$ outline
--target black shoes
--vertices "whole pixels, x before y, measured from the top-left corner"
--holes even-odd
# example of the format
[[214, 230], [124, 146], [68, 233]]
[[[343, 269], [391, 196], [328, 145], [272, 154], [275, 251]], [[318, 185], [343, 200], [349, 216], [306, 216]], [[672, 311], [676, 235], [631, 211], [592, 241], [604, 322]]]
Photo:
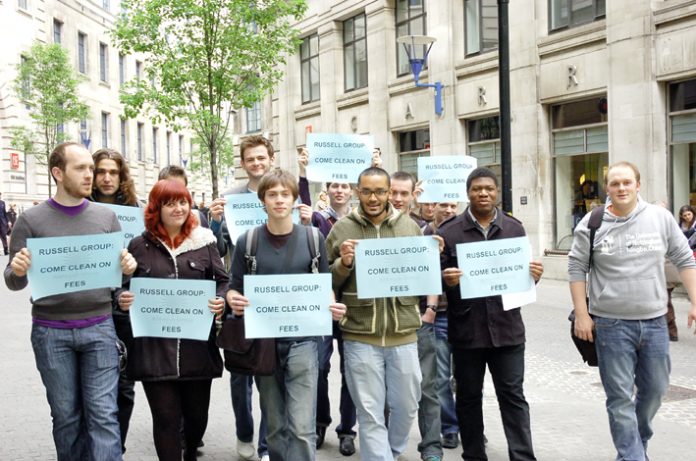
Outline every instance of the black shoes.
[[342, 455], [347, 456], [352, 456], [355, 452], [354, 437], [349, 435], [339, 436], [339, 450]]
[[326, 426], [317, 426], [316, 429], [316, 436], [317, 434], [316, 443], [316, 448], [319, 449], [323, 445], [325, 438], [326, 430]]
[[451, 432], [453, 433], [444, 434], [442, 438], [442, 447], [449, 449], [456, 449], [459, 445], [458, 432]]

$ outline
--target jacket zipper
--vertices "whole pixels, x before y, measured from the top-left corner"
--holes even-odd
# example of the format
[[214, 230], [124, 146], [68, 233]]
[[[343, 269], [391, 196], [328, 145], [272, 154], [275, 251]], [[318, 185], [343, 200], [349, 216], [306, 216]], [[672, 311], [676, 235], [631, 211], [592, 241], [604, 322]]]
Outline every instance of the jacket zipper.
[[[386, 347], [386, 333], [388, 321], [387, 304], [387, 299], [383, 297], [383, 316], [382, 337], [381, 344], [382, 342], [382, 347]], [[378, 240], [381, 238], [381, 232], [380, 234], [381, 224], [379, 228], [375, 226]], [[376, 301], [375, 303], [375, 309], [377, 308]]]
[[[180, 347], [181, 343], [180, 342], [180, 338], [177, 338], [177, 350], [176, 367], [177, 377], [180, 377]], [[170, 256], [172, 259], [175, 271], [175, 278], [178, 279], [178, 265], [175, 256], [170, 254]]]

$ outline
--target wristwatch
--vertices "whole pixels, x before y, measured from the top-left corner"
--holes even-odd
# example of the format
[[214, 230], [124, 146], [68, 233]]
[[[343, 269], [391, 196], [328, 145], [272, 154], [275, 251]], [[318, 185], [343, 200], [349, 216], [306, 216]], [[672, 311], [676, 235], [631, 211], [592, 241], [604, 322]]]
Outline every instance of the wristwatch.
[[426, 309], [430, 309], [434, 312], [437, 312], [437, 305], [431, 304], [430, 304], [426, 306]]

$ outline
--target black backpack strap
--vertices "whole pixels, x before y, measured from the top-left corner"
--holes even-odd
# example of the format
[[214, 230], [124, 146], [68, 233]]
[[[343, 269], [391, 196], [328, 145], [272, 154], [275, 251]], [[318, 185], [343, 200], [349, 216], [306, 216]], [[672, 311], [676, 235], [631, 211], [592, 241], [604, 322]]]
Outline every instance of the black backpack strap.
[[312, 259], [311, 264], [311, 273], [319, 273], [319, 261], [320, 257], [319, 246], [319, 233], [317, 228], [312, 226], [305, 226], [310, 253]]
[[593, 262], [593, 251], [595, 235], [598, 228], [601, 226], [605, 207], [604, 205], [600, 205], [602, 206], [595, 207], [591, 212], [590, 218], [588, 223], [588, 227], [590, 231], [589, 250], [590, 248], [589, 263], [589, 269], [591, 269]]
[[256, 275], [257, 267], [256, 254], [258, 247], [258, 227], [247, 230], [246, 237], [245, 257], [247, 264], [247, 274], [252, 275]]

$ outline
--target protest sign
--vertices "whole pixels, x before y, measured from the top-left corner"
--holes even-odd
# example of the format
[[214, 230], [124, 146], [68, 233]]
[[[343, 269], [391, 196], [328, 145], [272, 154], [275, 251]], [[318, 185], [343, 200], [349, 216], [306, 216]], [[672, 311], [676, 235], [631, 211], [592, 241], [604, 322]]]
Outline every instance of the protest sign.
[[308, 134], [307, 139], [307, 149], [309, 153], [309, 159], [306, 171], [308, 181], [325, 182], [356, 183], [359, 175], [362, 171], [371, 166], [373, 147], [373, 141], [372, 136], [348, 134], [333, 134], [324, 133], [320, 134]]
[[120, 263], [120, 256], [123, 245], [123, 232], [101, 234], [27, 239], [27, 248], [31, 253], [31, 264], [27, 274], [33, 301], [52, 295], [108, 287], [120, 287], [122, 283], [122, 269]]
[[246, 338], [252, 338], [315, 336], [330, 336], [332, 332], [332, 316], [328, 307], [332, 300], [331, 274], [279, 274], [277, 275], [244, 275], [244, 294], [248, 299], [250, 304], [244, 312]]
[[216, 297], [216, 283], [211, 280], [194, 280], [147, 278], [132, 278], [130, 284], [130, 290], [134, 295], [134, 300], [130, 310], [130, 319], [134, 337], [153, 337], [191, 339], [204, 341], [208, 340], [214, 315], [208, 307], [208, 300]]
[[[237, 239], [249, 229], [259, 226], [267, 222], [267, 214], [262, 203], [259, 199], [257, 193], [244, 193], [240, 194], [231, 194], [224, 197], [226, 201], [224, 211], [225, 219], [232, 243], [236, 243]], [[293, 222], [300, 223], [299, 211], [295, 208], [293, 211]]]
[[477, 166], [477, 158], [461, 155], [441, 155], [439, 156], [420, 157], [417, 159], [418, 165], [418, 179], [422, 182], [421, 187], [423, 191], [418, 198], [419, 203], [452, 202], [469, 202], [466, 187], [466, 181], [469, 175]]
[[460, 280], [461, 299], [466, 299], [514, 293], [521, 293], [529, 290], [532, 279], [529, 269], [529, 264], [531, 257], [531, 248], [527, 237], [519, 237], [505, 239], [468, 243], [461, 243], [456, 246], [458, 265], [463, 274]]
[[423, 237], [406, 237], [359, 240], [355, 247], [355, 266], [358, 294], [358, 298], [392, 297], [397, 296], [417, 296], [441, 293], [441, 275], [439, 251], [437, 240], [431, 236]]
[[121, 228], [124, 234], [124, 246], [126, 248], [131, 239], [142, 234], [145, 229], [144, 218], [144, 209], [136, 206], [135, 207], [109, 204], [105, 203], [93, 202], [99, 205], [104, 206], [114, 211], [121, 226]]

